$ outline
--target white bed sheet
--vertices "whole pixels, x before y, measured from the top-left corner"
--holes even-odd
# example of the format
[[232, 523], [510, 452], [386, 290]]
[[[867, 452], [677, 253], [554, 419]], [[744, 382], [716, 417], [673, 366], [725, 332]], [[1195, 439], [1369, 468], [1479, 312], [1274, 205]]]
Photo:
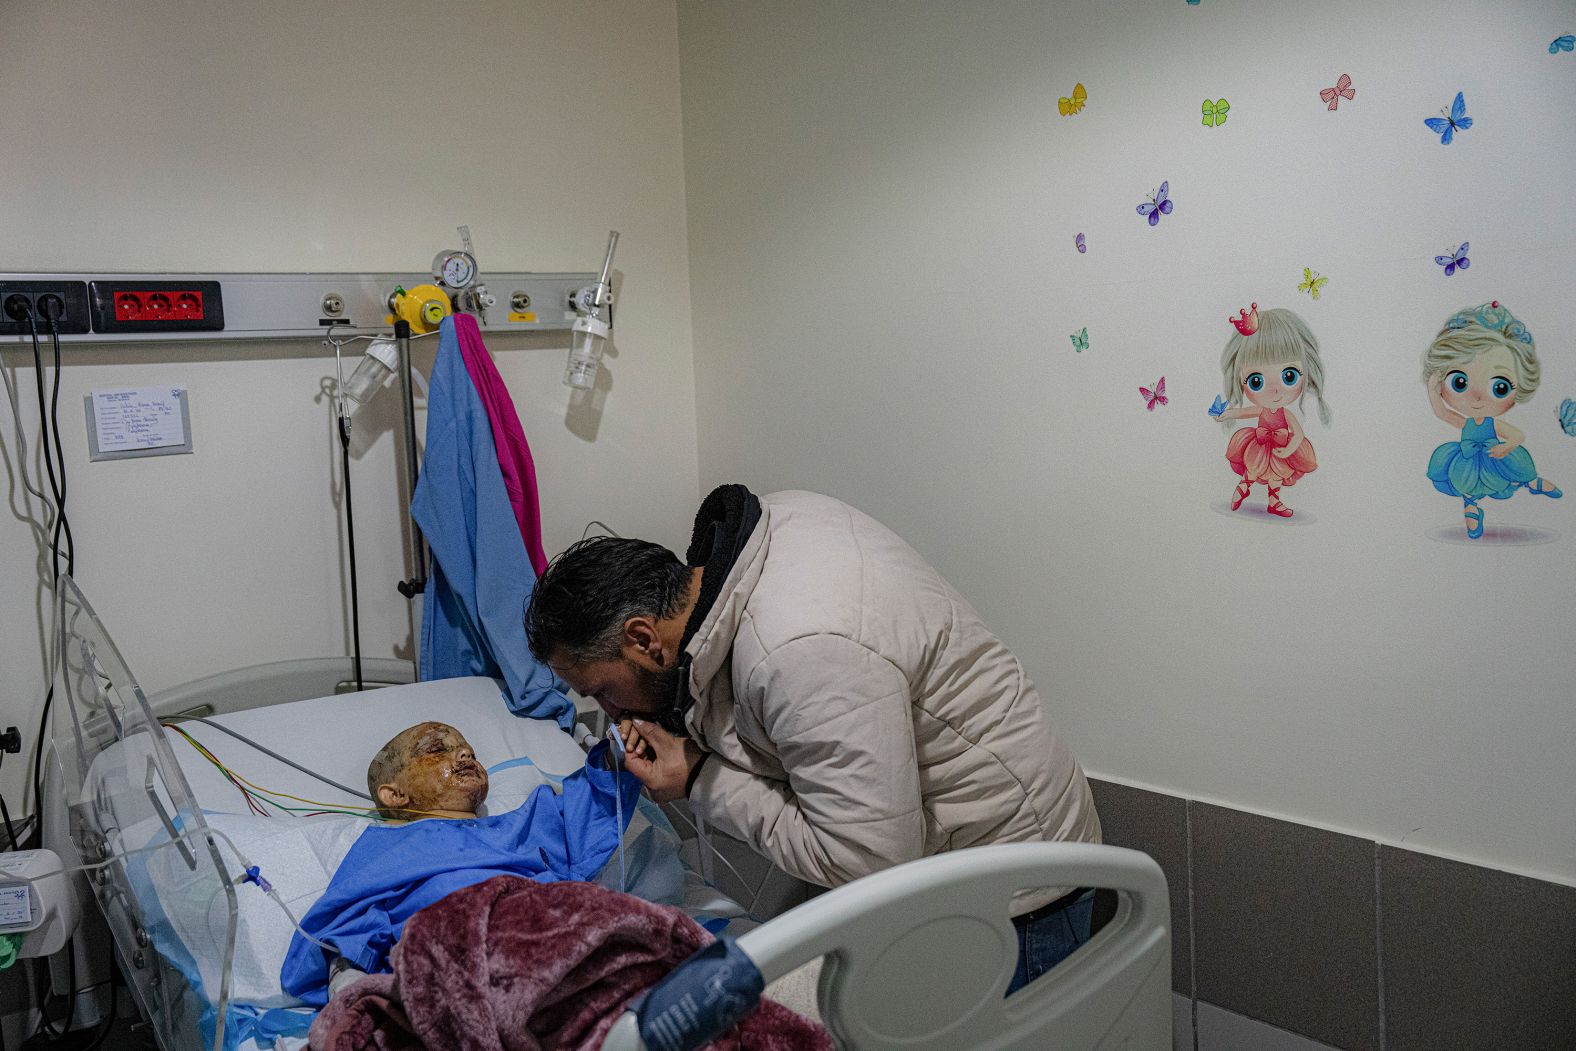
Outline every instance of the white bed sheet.
[[[558, 780], [583, 767], [586, 753], [555, 721], [519, 718], [506, 709], [497, 681], [462, 677], [307, 700], [214, 716], [212, 720], [337, 781], [364, 791], [367, 764], [384, 743], [406, 727], [431, 719], [454, 725], [471, 743], [484, 767], [510, 766], [492, 775], [492, 786], [483, 813], [503, 813], [519, 805], [537, 785]], [[241, 792], [177, 733], [165, 733], [199, 806], [209, 813], [210, 824], [232, 835], [247, 851], [267, 843], [252, 860], [283, 875], [281, 890], [297, 917], [309, 909], [365, 823], [353, 818], [317, 818], [299, 822], [251, 817]], [[292, 929], [276, 907], [249, 887], [237, 896], [244, 931], [238, 932], [234, 1001], [280, 1007], [289, 1001], [262, 993], [270, 977], [277, 991], [277, 965]], [[334, 806], [363, 809], [368, 801], [339, 790], [202, 723], [184, 721], [179, 726], [215, 754], [235, 773], [267, 789]], [[650, 863], [640, 875], [631, 870], [631, 891], [710, 916], [741, 917], [744, 909], [704, 883], [691, 871], [659, 872], [660, 863]], [[626, 836], [626, 847], [646, 861], [677, 852], [677, 842], [655, 808], [643, 803]], [[151, 873], [170, 913], [179, 872]], [[127, 833], [139, 844], [160, 831], [152, 826]], [[196, 951], [205, 986], [217, 980], [201, 962], [213, 954]], [[600, 882], [617, 887], [616, 861]], [[200, 935], [205, 917], [197, 916], [189, 927]], [[147, 748], [135, 739], [117, 747]], [[301, 855], [286, 863], [285, 854]]]
[[[235, 712], [213, 720], [343, 784], [365, 792], [367, 766], [380, 747], [404, 728], [432, 719], [454, 725], [472, 745], [484, 768], [511, 759], [528, 756], [541, 771], [562, 778], [583, 766], [585, 753], [554, 721], [516, 717], [505, 706], [498, 683], [489, 678], [471, 677], [409, 684]], [[368, 807], [366, 800], [340, 791], [262, 753], [209, 726], [187, 720], [180, 727], [202, 743], [237, 773], [257, 784], [319, 802], [356, 809]], [[240, 791], [178, 736], [171, 735], [171, 745], [199, 804], [206, 809], [240, 813], [248, 812]], [[492, 796], [483, 812], [503, 813], [523, 800]]]

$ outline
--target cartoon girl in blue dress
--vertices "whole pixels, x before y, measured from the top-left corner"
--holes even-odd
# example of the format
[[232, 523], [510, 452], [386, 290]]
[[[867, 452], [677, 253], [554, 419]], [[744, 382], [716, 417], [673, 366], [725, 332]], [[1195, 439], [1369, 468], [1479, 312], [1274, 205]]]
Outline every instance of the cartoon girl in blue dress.
[[1423, 374], [1434, 414], [1453, 429], [1460, 428], [1460, 438], [1435, 448], [1426, 471], [1438, 491], [1461, 498], [1468, 538], [1477, 539], [1484, 533], [1484, 510], [1479, 502], [1484, 498], [1507, 499], [1519, 489], [1558, 500], [1564, 493], [1550, 481], [1538, 475], [1521, 431], [1500, 419], [1515, 405], [1531, 399], [1539, 384], [1541, 369], [1531, 333], [1498, 300], [1453, 314], [1423, 357]]

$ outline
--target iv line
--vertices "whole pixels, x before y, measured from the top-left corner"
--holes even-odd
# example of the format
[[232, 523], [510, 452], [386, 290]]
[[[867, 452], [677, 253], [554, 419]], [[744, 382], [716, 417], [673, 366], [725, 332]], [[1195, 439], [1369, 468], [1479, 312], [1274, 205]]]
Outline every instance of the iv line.
[[226, 833], [216, 828], [206, 827], [179, 833], [166, 840], [130, 850], [114, 852], [103, 861], [56, 869], [32, 875], [15, 875], [6, 878], [31, 884], [54, 876], [97, 871], [139, 855], [166, 849], [177, 843], [204, 836], [221, 838], [241, 863], [242, 873], [232, 878], [234, 883], [253, 882], [283, 911], [295, 929], [302, 937], [335, 956], [341, 955], [336, 948], [320, 940], [301, 928], [293, 913], [271, 885], [264, 886], [267, 881], [262, 879], [259, 868], [247, 859]]

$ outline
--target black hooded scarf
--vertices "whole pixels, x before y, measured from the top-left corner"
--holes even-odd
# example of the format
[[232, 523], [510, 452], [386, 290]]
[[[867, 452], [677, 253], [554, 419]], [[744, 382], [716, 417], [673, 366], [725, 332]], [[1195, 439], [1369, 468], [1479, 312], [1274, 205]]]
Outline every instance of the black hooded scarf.
[[680, 675], [673, 709], [657, 721], [670, 732], [688, 735], [682, 719], [694, 702], [688, 690], [690, 657], [685, 650], [721, 595], [723, 585], [762, 515], [761, 501], [742, 484], [718, 486], [703, 502], [697, 514], [691, 542], [686, 554], [688, 566], [703, 568], [699, 597], [688, 620], [680, 643]]

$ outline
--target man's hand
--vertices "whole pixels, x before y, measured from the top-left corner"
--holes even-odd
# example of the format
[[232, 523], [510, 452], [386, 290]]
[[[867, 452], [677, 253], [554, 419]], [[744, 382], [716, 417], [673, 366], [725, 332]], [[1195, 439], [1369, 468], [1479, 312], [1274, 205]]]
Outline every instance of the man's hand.
[[654, 723], [636, 719], [633, 723], [644, 747], [638, 749], [631, 747], [626, 757], [626, 766], [642, 783], [649, 797], [660, 805], [683, 797], [691, 770], [700, 761], [702, 754], [698, 746], [688, 738], [677, 738]]

